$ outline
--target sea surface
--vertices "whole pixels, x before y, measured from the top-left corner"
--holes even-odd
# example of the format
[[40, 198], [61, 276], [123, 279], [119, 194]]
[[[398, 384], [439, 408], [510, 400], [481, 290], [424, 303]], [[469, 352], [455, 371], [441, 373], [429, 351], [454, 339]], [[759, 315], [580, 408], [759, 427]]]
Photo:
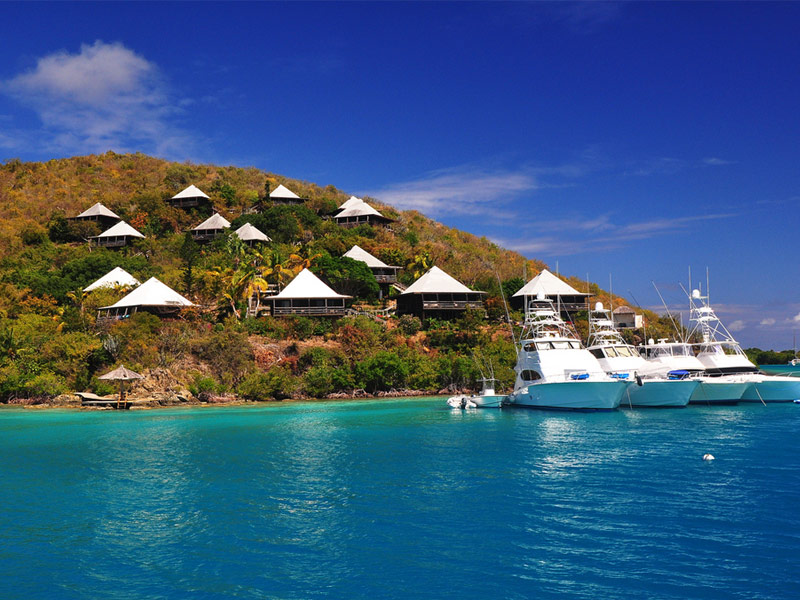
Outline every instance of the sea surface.
[[[702, 598], [747, 599], [800, 597], [800, 404], [639, 410], [583, 414], [511, 409], [461, 412], [445, 409], [444, 400], [431, 398], [118, 412], [0, 410], [0, 595], [1, 599], [400, 598]], [[717, 460], [702, 461], [711, 452]]]

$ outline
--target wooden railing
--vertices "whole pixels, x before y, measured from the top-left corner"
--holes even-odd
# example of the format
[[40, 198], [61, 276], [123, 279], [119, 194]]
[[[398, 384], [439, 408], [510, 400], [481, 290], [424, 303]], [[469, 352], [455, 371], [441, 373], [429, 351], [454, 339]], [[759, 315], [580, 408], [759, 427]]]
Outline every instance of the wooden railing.
[[346, 312], [345, 307], [281, 307], [275, 306], [273, 309], [273, 316], [291, 315], [324, 316], [344, 316]]
[[467, 301], [423, 301], [423, 310], [453, 310], [476, 309], [483, 309], [483, 304], [481, 300], [473, 301], [465, 300]]

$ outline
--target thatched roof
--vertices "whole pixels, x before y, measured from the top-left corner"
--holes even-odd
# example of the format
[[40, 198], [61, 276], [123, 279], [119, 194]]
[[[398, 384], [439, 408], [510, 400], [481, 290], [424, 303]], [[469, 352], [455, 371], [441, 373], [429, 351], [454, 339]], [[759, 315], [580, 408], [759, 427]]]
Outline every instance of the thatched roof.
[[144, 379], [144, 376], [130, 370], [123, 366], [121, 366], [97, 378], [101, 380], [110, 380], [129, 381], [133, 380]]

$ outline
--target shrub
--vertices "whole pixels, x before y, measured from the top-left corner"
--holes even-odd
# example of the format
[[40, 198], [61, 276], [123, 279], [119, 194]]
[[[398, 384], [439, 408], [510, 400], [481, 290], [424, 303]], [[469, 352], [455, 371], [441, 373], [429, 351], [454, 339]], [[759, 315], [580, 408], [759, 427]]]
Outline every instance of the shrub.
[[43, 371], [29, 380], [25, 386], [25, 392], [29, 395], [35, 397], [53, 397], [65, 393], [67, 388], [64, 378], [50, 371]]
[[32, 221], [26, 223], [22, 228], [20, 234], [23, 243], [28, 246], [37, 246], [48, 240], [48, 232], [40, 225]]
[[254, 356], [247, 335], [243, 332], [235, 331], [229, 327], [194, 339], [191, 344], [193, 353], [206, 362], [216, 377], [225, 384], [234, 386], [240, 383], [245, 374], [254, 367]]
[[422, 323], [420, 319], [413, 315], [406, 314], [401, 316], [398, 320], [398, 327], [405, 335], [410, 336], [419, 332], [422, 328]]
[[374, 299], [378, 296], [380, 289], [375, 277], [366, 263], [347, 257], [340, 257], [322, 256], [315, 264], [312, 270], [331, 287], [339, 293], [370, 300]]
[[96, 377], [92, 377], [89, 388], [91, 392], [100, 396], [105, 396], [110, 395], [116, 392], [117, 388], [113, 384], [109, 382], [104, 380], [100, 380]]
[[409, 366], [401, 357], [390, 351], [382, 350], [356, 364], [354, 369], [357, 381], [362, 384], [363, 388], [372, 393], [406, 386], [409, 373]]
[[314, 366], [322, 366], [328, 364], [331, 359], [332, 355], [331, 351], [321, 347], [312, 347], [303, 352], [303, 354], [299, 357], [298, 364], [301, 369], [307, 369]]
[[295, 378], [285, 369], [276, 366], [265, 372], [255, 371], [248, 374], [238, 386], [237, 391], [240, 396], [252, 401], [264, 401], [272, 399], [279, 400], [290, 397], [296, 386]]
[[211, 377], [200, 374], [196, 374], [193, 382], [188, 387], [190, 393], [201, 401], [207, 401], [210, 396], [216, 393], [220, 388], [216, 381]]

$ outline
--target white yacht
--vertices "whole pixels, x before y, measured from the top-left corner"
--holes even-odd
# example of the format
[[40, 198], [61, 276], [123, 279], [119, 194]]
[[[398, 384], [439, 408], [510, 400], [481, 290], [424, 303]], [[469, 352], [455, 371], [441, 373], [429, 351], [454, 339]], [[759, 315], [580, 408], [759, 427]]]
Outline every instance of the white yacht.
[[702, 296], [700, 290], [694, 289], [690, 297], [690, 318], [702, 338], [702, 342], [698, 344], [696, 356], [705, 368], [708, 375], [735, 377], [749, 384], [741, 399], [750, 402], [789, 402], [800, 399], [800, 379], [788, 376], [768, 375], [759, 371], [758, 367], [749, 360], [739, 344], [721, 322], [711, 307], [707, 296]]
[[696, 378], [673, 378], [658, 374], [658, 369], [649, 363], [630, 345], [625, 341], [614, 325], [609, 309], [605, 309], [599, 301], [589, 315], [589, 324], [590, 328], [588, 349], [595, 357], [600, 365], [609, 376], [625, 381], [627, 388], [620, 404], [632, 407], [682, 407], [687, 405], [692, 395], [700, 384], [700, 380]]
[[584, 348], [572, 330], [562, 319], [549, 300], [541, 294], [526, 306], [526, 318], [518, 349], [515, 386], [508, 398], [508, 405], [548, 409], [587, 410], [612, 410], [618, 407], [627, 386], [625, 382], [608, 376], [599, 365], [596, 358]]
[[646, 344], [639, 347], [640, 354], [648, 361], [655, 371], [663, 376], [679, 379], [690, 378], [699, 380], [700, 384], [691, 395], [689, 404], [735, 404], [740, 400], [750, 384], [738, 377], [722, 375], [713, 378], [705, 374], [705, 367], [694, 354], [690, 344], [683, 342], [669, 342], [665, 339], [659, 339], [657, 343], [652, 339]]

